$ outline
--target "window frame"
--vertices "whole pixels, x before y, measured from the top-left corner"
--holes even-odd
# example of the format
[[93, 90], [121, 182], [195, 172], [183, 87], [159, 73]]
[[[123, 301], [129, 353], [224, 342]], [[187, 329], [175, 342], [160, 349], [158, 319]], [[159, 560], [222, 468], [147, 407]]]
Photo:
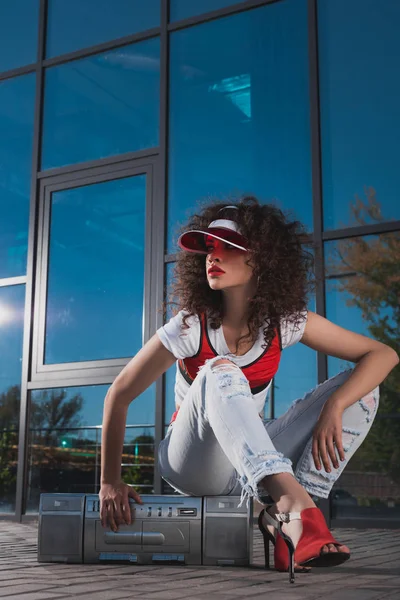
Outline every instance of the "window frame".
[[140, 175], [146, 175], [145, 244], [144, 286], [142, 344], [146, 343], [150, 337], [152, 328], [151, 307], [151, 298], [154, 293], [154, 279], [151, 275], [151, 265], [154, 261], [155, 245], [153, 241], [155, 229], [154, 218], [156, 200], [155, 195], [155, 185], [158, 163], [157, 157], [149, 157], [140, 159], [123, 161], [119, 163], [85, 169], [80, 171], [44, 177], [40, 180], [39, 193], [35, 296], [36, 300], [33, 318], [32, 369], [27, 389], [35, 389], [39, 387], [61, 387], [81, 385], [90, 385], [111, 383], [125, 365], [129, 362], [130, 358], [106, 359], [49, 364], [44, 363], [47, 293], [50, 243], [51, 209], [52, 194], [55, 192]]

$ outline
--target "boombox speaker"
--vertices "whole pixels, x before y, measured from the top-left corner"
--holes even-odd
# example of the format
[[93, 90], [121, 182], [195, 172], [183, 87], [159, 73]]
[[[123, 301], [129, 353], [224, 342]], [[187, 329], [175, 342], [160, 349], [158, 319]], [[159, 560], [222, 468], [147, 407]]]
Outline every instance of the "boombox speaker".
[[42, 494], [40, 499], [38, 541], [38, 562], [95, 563], [114, 561], [142, 564], [178, 563], [192, 565], [249, 565], [252, 560], [253, 529], [252, 522], [252, 502], [239, 508], [239, 496], [200, 497], [171, 495], [167, 496], [142, 495], [143, 506], [130, 501], [133, 521], [131, 525], [121, 525], [117, 532], [102, 527], [99, 514], [99, 499], [97, 495], [74, 494]]

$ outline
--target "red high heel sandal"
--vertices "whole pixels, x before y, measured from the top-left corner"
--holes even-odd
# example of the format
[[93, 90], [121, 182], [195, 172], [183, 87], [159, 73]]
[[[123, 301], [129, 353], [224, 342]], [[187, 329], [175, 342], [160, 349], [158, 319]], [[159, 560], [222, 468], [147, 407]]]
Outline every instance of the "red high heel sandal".
[[[313, 507], [294, 513], [279, 513], [275, 515], [275, 520], [264, 508], [259, 517], [259, 527], [264, 536], [265, 560], [269, 567], [269, 542], [274, 537], [262, 524], [263, 513], [268, 523], [276, 529], [278, 533], [275, 542], [274, 560], [276, 571], [289, 571], [290, 582], [294, 583], [294, 564], [295, 560], [300, 567], [329, 567], [341, 564], [350, 558], [350, 554], [343, 552], [322, 552], [322, 547], [328, 544], [341, 545], [334, 539], [329, 530], [320, 509]], [[296, 519], [302, 519], [303, 530], [296, 549], [290, 537], [282, 531], [282, 525]]]

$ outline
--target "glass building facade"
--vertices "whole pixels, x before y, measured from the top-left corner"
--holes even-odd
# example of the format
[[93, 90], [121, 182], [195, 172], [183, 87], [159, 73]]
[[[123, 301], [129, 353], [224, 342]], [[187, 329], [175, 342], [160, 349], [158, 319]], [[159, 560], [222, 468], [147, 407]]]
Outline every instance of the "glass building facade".
[[[17, 0], [0, 6], [0, 414], [0, 518], [27, 519], [37, 513], [40, 492], [98, 492], [104, 395], [120, 370], [163, 323], [162, 300], [173, 275], [178, 227], [204, 198], [255, 195], [263, 202], [271, 202], [303, 221], [315, 246], [317, 287], [308, 307], [338, 324], [381, 341], [400, 351], [400, 203], [397, 197], [400, 87], [398, 71], [400, 4], [375, 0], [147, 0], [70, 0]], [[396, 368], [382, 386], [380, 411], [370, 435], [322, 505], [332, 524], [370, 525], [372, 521], [400, 527], [400, 374]], [[173, 368], [130, 405], [122, 461], [123, 478], [143, 493], [168, 492], [159, 475], [155, 451], [173, 411]], [[300, 344], [285, 351], [265, 411], [265, 419], [278, 418], [296, 398], [348, 366], [343, 360], [325, 357]]]

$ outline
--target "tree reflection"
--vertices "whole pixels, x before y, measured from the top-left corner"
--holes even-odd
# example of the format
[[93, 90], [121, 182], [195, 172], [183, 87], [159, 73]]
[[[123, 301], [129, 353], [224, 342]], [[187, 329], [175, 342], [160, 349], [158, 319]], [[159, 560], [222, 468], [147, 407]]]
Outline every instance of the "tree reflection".
[[[28, 488], [27, 492], [28, 512], [37, 511], [40, 493], [45, 492], [74, 492], [97, 493], [99, 488], [100, 470], [101, 426], [87, 426], [82, 417], [84, 406], [84, 397], [79, 393], [69, 396], [69, 389], [52, 389], [39, 391], [32, 395], [29, 416], [30, 427], [29, 431]], [[12, 511], [15, 501], [15, 492], [18, 456], [18, 429], [20, 414], [20, 386], [13, 386], [0, 395], [0, 511], [3, 500]], [[124, 481], [133, 485], [145, 487], [148, 491], [152, 491], [154, 476], [154, 437], [150, 435], [140, 435], [135, 437], [131, 437], [125, 442], [122, 457], [122, 471]], [[127, 435], [136, 427], [132, 425], [127, 425]]]
[[[400, 354], [400, 232], [394, 232], [365, 237], [349, 238], [336, 242], [335, 248], [327, 262], [327, 276], [334, 280], [334, 289], [347, 295], [346, 305], [359, 309], [368, 331], [372, 337], [390, 346]], [[350, 470], [374, 474], [377, 486], [389, 488], [394, 483], [400, 484], [400, 369], [395, 367], [380, 387], [381, 396], [378, 415], [368, 437], [352, 460]], [[351, 211], [356, 224], [361, 225], [369, 221], [381, 222], [385, 221], [374, 189], [370, 188], [366, 190], [366, 200], [361, 200], [358, 196], [351, 206]], [[394, 486], [390, 495], [398, 495], [400, 500], [400, 486]], [[379, 494], [378, 490], [371, 490], [370, 495]], [[381, 481], [384, 474], [389, 478], [386, 482]]]
[[41, 440], [43, 444], [48, 445], [58, 439], [60, 429], [70, 429], [82, 427], [82, 422], [80, 412], [83, 406], [83, 397], [78, 393], [67, 401], [68, 393], [66, 390], [44, 390], [40, 394], [31, 404], [31, 414], [30, 421], [32, 430], [40, 430], [42, 439]]

